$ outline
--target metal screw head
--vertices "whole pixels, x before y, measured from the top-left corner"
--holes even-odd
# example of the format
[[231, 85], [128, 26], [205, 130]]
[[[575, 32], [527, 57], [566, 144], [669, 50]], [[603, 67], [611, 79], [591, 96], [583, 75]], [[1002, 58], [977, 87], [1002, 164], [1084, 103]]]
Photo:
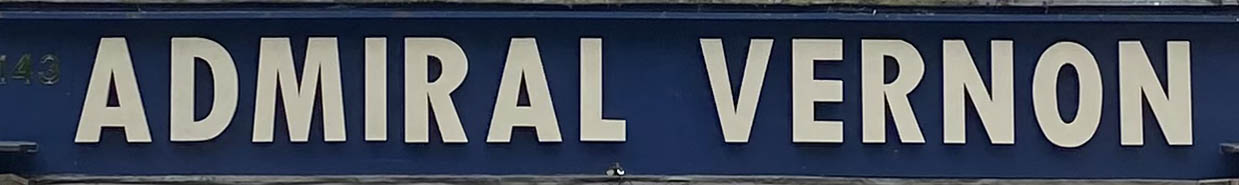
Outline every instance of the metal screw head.
[[606, 174], [609, 176], [624, 176], [625, 174], [625, 172], [620, 163], [616, 162], [617, 163], [613, 163], [606, 171]]

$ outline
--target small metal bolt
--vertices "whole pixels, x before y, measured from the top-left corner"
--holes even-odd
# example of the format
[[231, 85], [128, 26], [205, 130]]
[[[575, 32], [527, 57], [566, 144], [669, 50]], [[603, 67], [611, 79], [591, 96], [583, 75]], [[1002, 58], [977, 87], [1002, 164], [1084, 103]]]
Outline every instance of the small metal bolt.
[[606, 171], [607, 176], [623, 176], [626, 174], [625, 171], [620, 164], [621, 163], [615, 162], [617, 163], [613, 163]]

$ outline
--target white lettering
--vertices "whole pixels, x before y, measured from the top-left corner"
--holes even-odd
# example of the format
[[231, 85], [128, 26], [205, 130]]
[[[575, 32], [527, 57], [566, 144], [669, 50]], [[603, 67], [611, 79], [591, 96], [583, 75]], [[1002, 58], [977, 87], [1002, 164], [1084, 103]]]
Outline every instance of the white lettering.
[[965, 119], [965, 92], [971, 95], [971, 99], [992, 144], [1014, 144], [1014, 105], [1012, 65], [1013, 57], [1012, 41], [1006, 40], [999, 40], [991, 41], [991, 81], [993, 88], [992, 96], [985, 85], [966, 45], [963, 40], [944, 40], [943, 45], [943, 79], [944, 143], [951, 144], [966, 144]]
[[1169, 145], [1192, 145], [1192, 107], [1190, 63], [1190, 43], [1186, 41], [1171, 41], [1166, 43], [1167, 51], [1167, 66], [1168, 88], [1165, 92], [1143, 48], [1139, 41], [1119, 41], [1119, 47], [1120, 103], [1121, 145], [1128, 146], [1143, 146], [1143, 108], [1142, 97], [1146, 98]]
[[842, 40], [836, 39], [792, 39], [792, 78], [792, 141], [798, 143], [843, 143], [843, 121], [815, 121], [814, 116], [814, 103], [821, 102], [829, 102], [834, 103], [843, 102], [843, 80], [814, 80], [814, 63], [819, 60], [839, 61], [843, 59], [843, 47]]
[[602, 38], [582, 38], [580, 41], [580, 81], [581, 85], [580, 90], [581, 94], [580, 111], [580, 137], [581, 141], [592, 142], [622, 142], [626, 140], [626, 124], [625, 120], [619, 119], [602, 119], [602, 112], [603, 83], [602, 43]]
[[739, 102], [733, 104], [733, 96], [721, 39], [711, 38], [702, 38], [700, 42], [711, 88], [725, 141], [729, 143], [747, 143], [751, 130], [760, 94], [773, 44], [773, 39], [751, 39], [744, 75], [741, 84]]
[[[923, 60], [915, 47], [905, 41], [899, 40], [867, 40], [862, 40], [861, 52], [862, 62], [861, 68], [862, 108], [862, 137], [864, 143], [884, 143], [886, 122], [885, 115], [888, 103], [899, 136], [902, 143], [925, 143], [914, 113], [907, 97], [919, 84], [924, 71]], [[888, 84], [884, 83], [884, 65], [886, 57], [893, 58], [898, 65], [898, 75], [895, 80]]]
[[[512, 38], [509, 49], [505, 67], [503, 72], [487, 139], [487, 143], [506, 143], [510, 142], [512, 127], [535, 127], [539, 142], [562, 142], [557, 120], [554, 109], [540, 55], [535, 38]], [[520, 85], [522, 81], [526, 84], [530, 107], [517, 106], [517, 102]]]
[[342, 142], [346, 140], [339, 68], [338, 44], [336, 38], [309, 38], [304, 65], [302, 71], [302, 81], [298, 84], [293, 63], [291, 45], [288, 38], [261, 38], [253, 131], [253, 142], [272, 142], [274, 132], [275, 98], [277, 78], [281, 88], [290, 139], [293, 142], [307, 142], [310, 129], [310, 122], [313, 114], [312, 110], [321, 78], [323, 120], [324, 128], [324, 140], [328, 142]]
[[[124, 129], [127, 142], [132, 143], [151, 143], [151, 137], [147, 121], [126, 40], [122, 37], [109, 37], [100, 39], [98, 50], [85, 96], [84, 103], [75, 138], [75, 143], [98, 143], [102, 127], [119, 127]], [[111, 107], [107, 105], [110, 90], [114, 81], [116, 96], [119, 106]]]
[[[1102, 106], [1102, 83], [1098, 65], [1093, 55], [1083, 46], [1074, 42], [1064, 41], [1056, 43], [1045, 50], [1038, 61], [1034, 71], [1032, 91], [1033, 104], [1037, 120], [1047, 139], [1057, 146], [1068, 148], [1079, 147], [1091, 139], [1099, 124]], [[1074, 119], [1068, 123], [1062, 119], [1058, 108], [1057, 91], [1059, 71], [1067, 65], [1073, 65], [1079, 78], [1079, 107]]]
[[[461, 85], [467, 74], [468, 66], [468, 61], [464, 52], [454, 41], [444, 38], [405, 38], [405, 127], [405, 143], [427, 143], [429, 138], [429, 107], [433, 106], [441, 138], [446, 143], [467, 143], [467, 138], [457, 113], [455, 105], [450, 95]], [[439, 59], [442, 69], [439, 78], [433, 82], [429, 82], [428, 68], [430, 56]]]
[[[206, 38], [184, 37], [176, 37], [171, 39], [171, 80], [170, 135], [171, 141], [180, 142], [206, 141], [215, 138], [225, 130], [232, 120], [238, 104], [238, 80], [236, 68], [231, 56], [223, 46], [216, 42]], [[200, 59], [209, 66], [213, 81], [213, 101], [211, 112], [201, 120], [194, 121], [195, 73], [195, 59]]]
[[364, 57], [365, 61], [365, 141], [387, 141], [387, 135], [387, 46], [387, 39], [383, 37], [367, 37], [365, 41]]

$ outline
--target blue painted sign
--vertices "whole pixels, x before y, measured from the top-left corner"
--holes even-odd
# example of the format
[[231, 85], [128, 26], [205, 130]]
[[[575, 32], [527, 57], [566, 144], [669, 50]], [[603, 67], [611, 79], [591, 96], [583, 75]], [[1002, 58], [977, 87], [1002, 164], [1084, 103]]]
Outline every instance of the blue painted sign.
[[1233, 81], [1239, 80], [1235, 36], [1239, 27], [1204, 17], [1181, 16], [1142, 20], [965, 15], [895, 17], [788, 13], [655, 13], [441, 12], [323, 13], [288, 12], [223, 14], [153, 13], [127, 17], [116, 13], [64, 12], [7, 12], [0, 24], [0, 64], [0, 140], [37, 141], [39, 154], [1, 157], [4, 171], [33, 174], [600, 174], [612, 163], [622, 163], [631, 174], [757, 174], [904, 177], [1143, 178], [1199, 179], [1232, 176], [1239, 170], [1234, 157], [1219, 152], [1218, 144], [1239, 140]]

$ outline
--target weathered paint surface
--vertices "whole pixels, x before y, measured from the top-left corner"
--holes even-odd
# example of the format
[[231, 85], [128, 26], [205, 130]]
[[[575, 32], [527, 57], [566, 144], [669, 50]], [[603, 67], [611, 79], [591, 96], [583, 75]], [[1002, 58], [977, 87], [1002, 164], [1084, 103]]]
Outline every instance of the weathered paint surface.
[[[59, 86], [18, 86], [14, 80], [0, 95], [20, 106], [6, 107], [10, 129], [0, 130], [0, 139], [33, 140], [44, 146], [42, 153], [2, 162], [8, 171], [35, 174], [423, 174], [584, 174], [616, 161], [629, 165], [639, 174], [773, 174], [841, 176], [1055, 178], [1155, 178], [1198, 179], [1234, 176], [1236, 158], [1217, 152], [1216, 144], [1236, 140], [1230, 112], [1232, 76], [1235, 38], [1226, 35], [1237, 28], [1222, 16], [1191, 15], [1165, 16], [1086, 16], [1124, 19], [1111, 22], [1051, 15], [915, 15], [913, 20], [897, 15], [865, 15], [857, 20], [849, 13], [814, 18], [820, 14], [594, 12], [586, 17], [570, 13], [473, 11], [438, 14], [423, 12], [311, 12], [246, 12], [214, 18], [215, 12], [50, 12], [32, 12], [2, 12], [29, 17], [6, 19], [0, 25], [13, 28], [0, 33], [21, 36], [0, 38], [0, 45], [14, 52], [12, 60], [22, 53], [56, 53], [64, 62], [65, 77]], [[404, 144], [396, 137], [386, 142], [362, 142], [360, 96], [348, 96], [348, 142], [324, 144], [321, 127], [312, 130], [311, 143], [289, 143], [284, 129], [278, 129], [275, 143], [251, 143], [256, 61], [260, 37], [289, 37], [301, 57], [308, 37], [339, 37], [346, 94], [357, 95], [362, 87], [362, 38], [383, 37], [395, 43], [406, 36], [445, 37], [459, 42], [470, 57], [472, 74], [458, 97], [470, 144]], [[887, 143], [861, 144], [857, 85], [845, 87], [848, 101], [820, 115], [849, 122], [843, 144], [791, 144], [788, 113], [790, 41], [799, 38], [841, 38], [848, 53], [839, 66], [824, 67], [826, 76], [857, 82], [860, 41], [875, 38], [899, 39], [911, 42], [925, 58], [927, 80], [912, 98], [925, 133], [927, 144], [899, 143], [893, 131]], [[1165, 73], [1166, 40], [1191, 40], [1197, 98], [1194, 146], [1168, 146], [1157, 133], [1145, 135], [1146, 146], [1120, 147], [1117, 117], [1117, 44], [1121, 40], [1142, 40], [1158, 73]], [[978, 61], [985, 61], [988, 40], [1014, 39], [1018, 98], [1017, 145], [991, 145], [972, 116], [968, 145], [946, 145], [941, 139], [941, 46], [943, 39], [966, 40]], [[198, 143], [177, 143], [168, 141], [168, 39], [175, 37], [206, 37], [222, 43], [234, 56], [241, 75], [241, 115], [219, 139]], [[1033, 120], [1028, 89], [1033, 64], [1046, 46], [1065, 40], [1080, 43], [1096, 54], [1104, 76], [1106, 117], [1095, 139], [1080, 148], [1063, 148], [1047, 142]], [[147, 144], [127, 143], [124, 132], [106, 131], [99, 143], [73, 143], [73, 130], [79, 118], [89, 70], [102, 38], [128, 38], [155, 140]], [[539, 143], [531, 130], [517, 131], [510, 144], [485, 143], [487, 123], [510, 39], [536, 37], [546, 60], [547, 72], [565, 135], [564, 143]], [[725, 144], [719, 131], [700, 50], [701, 38], [722, 38], [731, 75], [739, 76], [748, 39], [771, 37], [775, 44], [769, 79], [750, 144]], [[629, 140], [625, 143], [596, 144], [576, 141], [578, 43], [582, 37], [601, 37], [606, 44], [608, 117], [631, 120]], [[400, 59], [398, 44], [390, 44], [389, 58]], [[403, 93], [399, 85], [390, 87], [393, 98]], [[391, 136], [401, 136], [397, 122], [393, 122]], [[105, 17], [131, 13], [137, 17]], [[990, 66], [980, 62], [982, 72]], [[392, 111], [402, 104], [391, 103]], [[421, 17], [394, 17], [413, 14]]]

